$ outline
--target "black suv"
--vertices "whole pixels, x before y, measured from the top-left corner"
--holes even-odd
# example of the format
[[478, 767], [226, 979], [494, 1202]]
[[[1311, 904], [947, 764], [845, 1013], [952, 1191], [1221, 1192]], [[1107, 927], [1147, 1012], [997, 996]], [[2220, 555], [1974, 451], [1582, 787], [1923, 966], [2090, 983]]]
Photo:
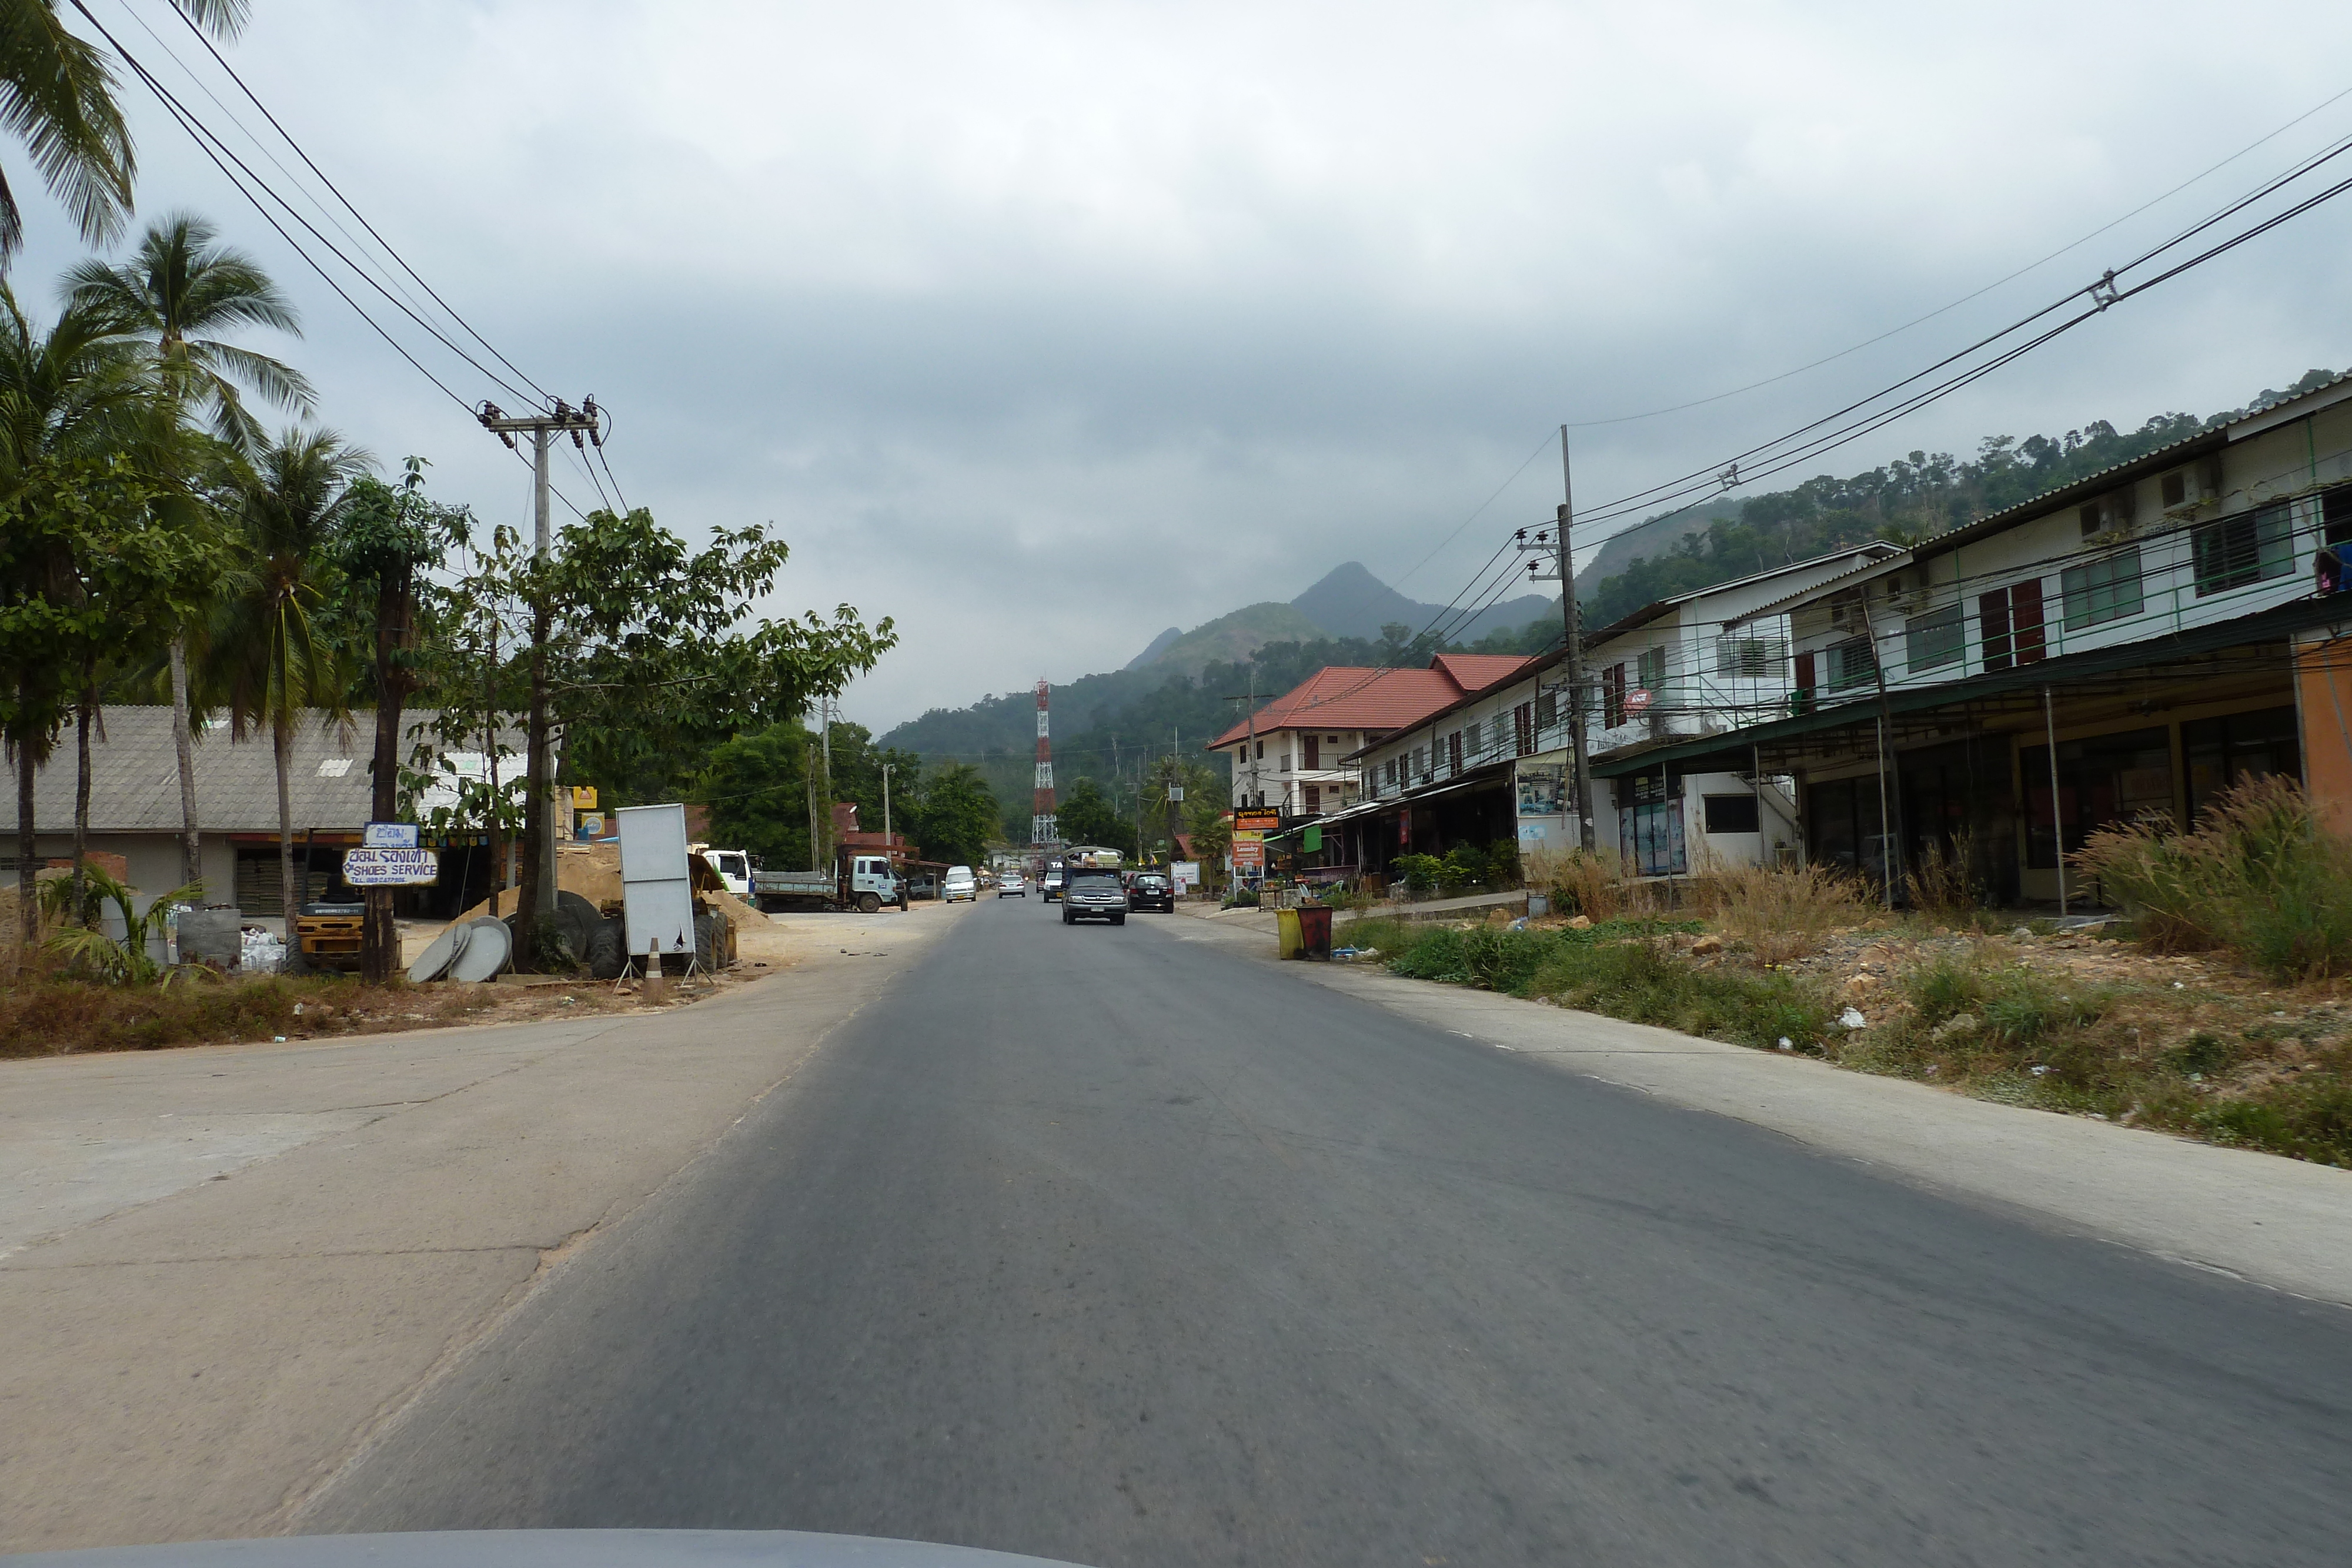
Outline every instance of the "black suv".
[[1154, 910], [1172, 914], [1174, 903], [1173, 881], [1161, 873], [1143, 872], [1132, 876], [1127, 890], [1129, 909], [1139, 912]]

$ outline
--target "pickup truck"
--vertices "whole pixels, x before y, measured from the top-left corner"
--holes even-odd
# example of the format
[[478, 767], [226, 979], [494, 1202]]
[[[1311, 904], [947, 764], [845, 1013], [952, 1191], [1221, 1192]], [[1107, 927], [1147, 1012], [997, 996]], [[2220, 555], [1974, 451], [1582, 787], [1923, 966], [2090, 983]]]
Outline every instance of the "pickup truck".
[[844, 852], [835, 873], [757, 870], [752, 875], [753, 902], [764, 912], [812, 908], [838, 911], [854, 908], [871, 915], [885, 904], [900, 903], [902, 884], [886, 857]]

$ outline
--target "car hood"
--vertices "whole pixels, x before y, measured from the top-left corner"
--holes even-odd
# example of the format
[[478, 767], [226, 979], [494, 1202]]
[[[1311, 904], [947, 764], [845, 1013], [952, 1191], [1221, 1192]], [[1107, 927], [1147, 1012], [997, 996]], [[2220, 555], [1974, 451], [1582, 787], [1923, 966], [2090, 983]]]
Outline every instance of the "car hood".
[[1050, 1560], [976, 1549], [897, 1540], [793, 1531], [614, 1530], [505, 1530], [303, 1536], [97, 1549], [0, 1557], [0, 1563], [45, 1568], [1072, 1568]]

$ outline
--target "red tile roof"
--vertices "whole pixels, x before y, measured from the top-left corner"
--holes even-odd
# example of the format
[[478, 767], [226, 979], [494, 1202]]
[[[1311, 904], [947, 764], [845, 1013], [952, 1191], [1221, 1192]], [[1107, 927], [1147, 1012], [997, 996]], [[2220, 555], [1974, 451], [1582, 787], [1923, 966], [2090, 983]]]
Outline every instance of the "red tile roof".
[[[1276, 730], [1320, 728], [1359, 730], [1380, 734], [1408, 727], [1473, 692], [1513, 676], [1532, 660], [1522, 656], [1444, 654], [1422, 670], [1328, 665], [1257, 712], [1254, 725], [1261, 737]], [[1244, 739], [1252, 726], [1246, 717], [1207, 745], [1215, 750]]]

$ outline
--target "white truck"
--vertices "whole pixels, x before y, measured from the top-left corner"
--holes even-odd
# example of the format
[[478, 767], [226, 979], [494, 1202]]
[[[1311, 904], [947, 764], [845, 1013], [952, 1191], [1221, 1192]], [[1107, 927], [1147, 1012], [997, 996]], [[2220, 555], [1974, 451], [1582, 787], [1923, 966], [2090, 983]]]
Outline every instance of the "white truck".
[[777, 872], [760, 869], [752, 872], [752, 902], [765, 913], [790, 909], [858, 910], [870, 915], [887, 904], [904, 904], [904, 884], [885, 856], [844, 849], [840, 852], [835, 872]]
[[752, 857], [746, 851], [711, 848], [707, 846], [690, 846], [694, 852], [700, 853], [729, 891], [749, 903], [753, 897], [752, 879], [755, 868]]

